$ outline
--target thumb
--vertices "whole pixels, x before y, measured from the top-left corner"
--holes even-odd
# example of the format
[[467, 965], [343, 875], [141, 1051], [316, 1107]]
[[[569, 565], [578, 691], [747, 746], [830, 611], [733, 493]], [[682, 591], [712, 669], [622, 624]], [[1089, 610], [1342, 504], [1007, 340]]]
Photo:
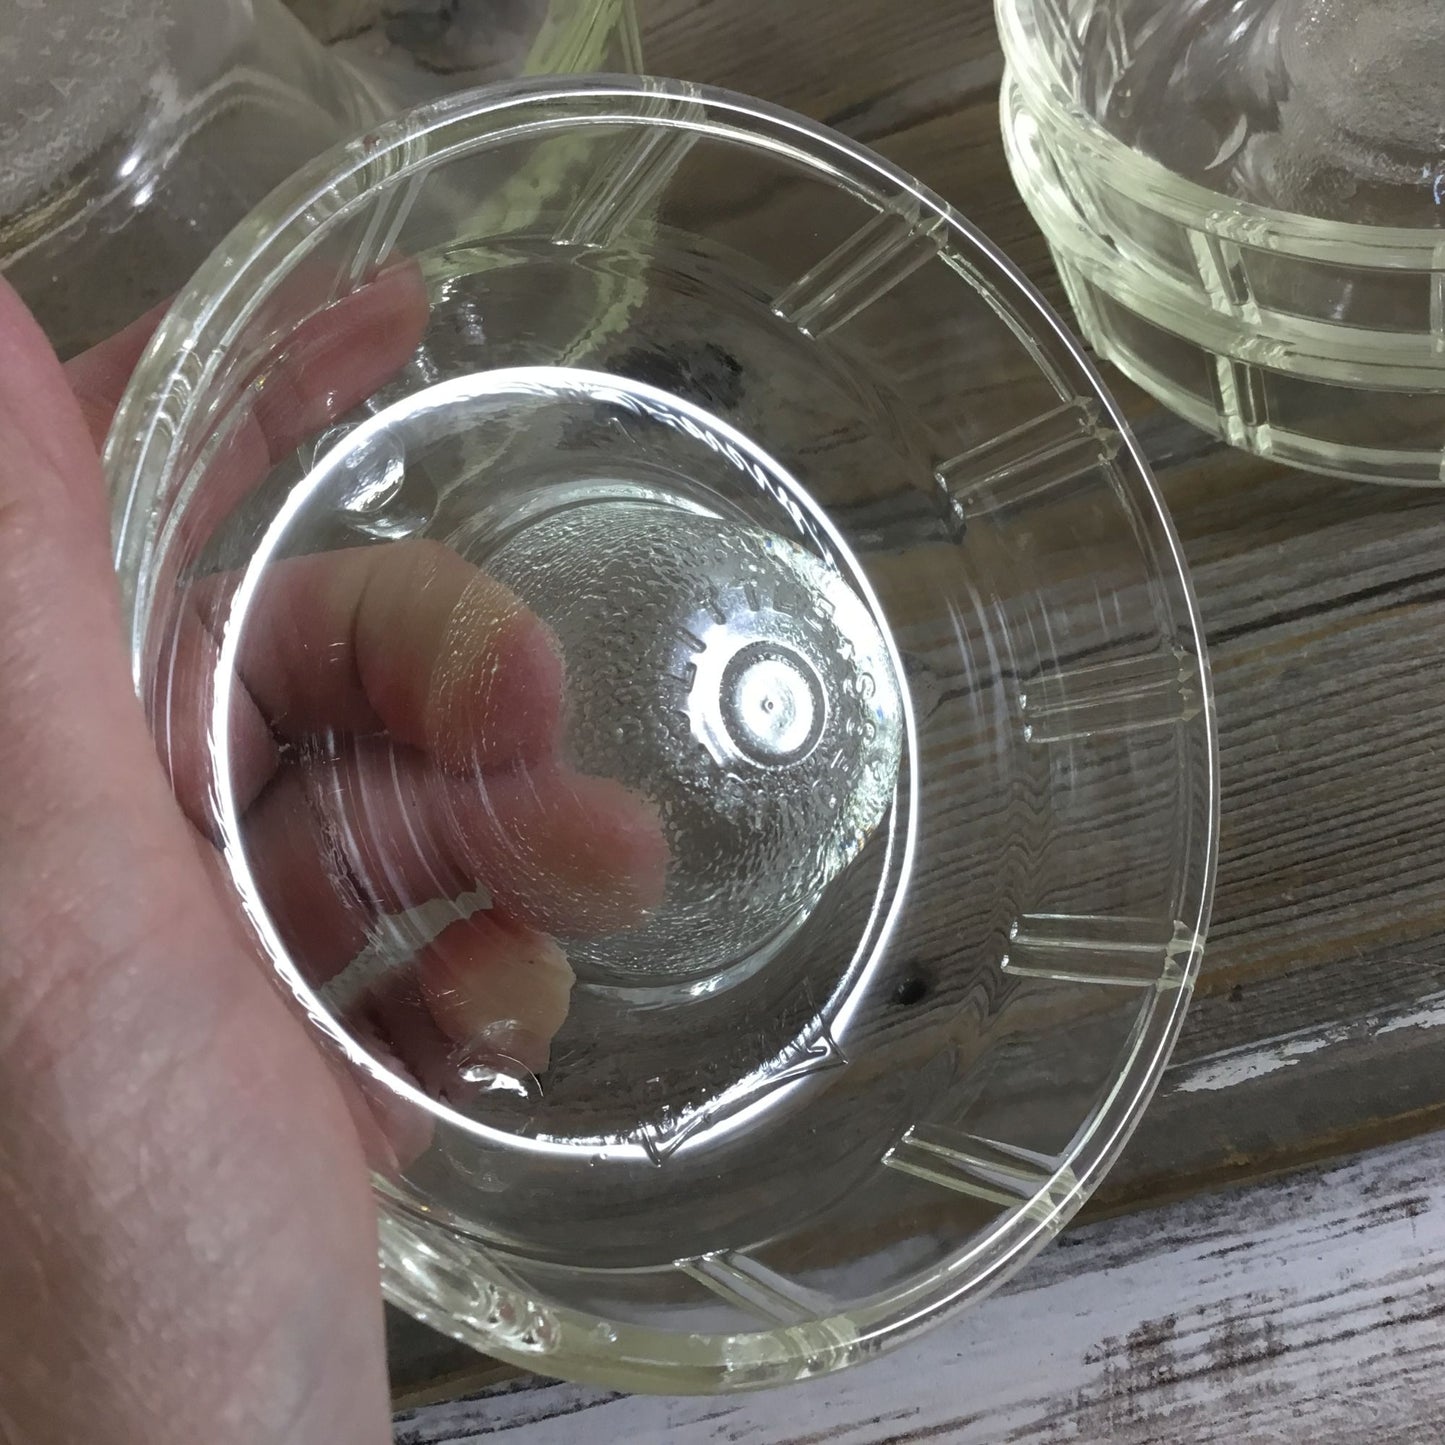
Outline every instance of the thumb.
[[125, 814], [119, 838], [132, 835], [138, 819], [168, 816], [178, 825], [132, 686], [121, 638], [117, 588], [112, 568], [106, 491], [96, 450], [65, 373], [39, 326], [0, 277], [0, 618], [0, 797], [0, 856], [34, 838], [30, 831], [68, 803], [82, 800], [96, 812], [115, 807]]
[[384, 1353], [376, 1282], [374, 1218], [360, 1149], [331, 1074], [230, 929], [157, 758], [130, 680], [109, 549], [105, 487], [94, 445], [56, 357], [12, 291], [0, 280], [0, 1098], [0, 1360], [0, 1435], [36, 1440], [380, 1441], [385, 1429]]
[[8, 283], [0, 275], [0, 422], [9, 443], [22, 445], [25, 453], [0, 455], [0, 494], [8, 510], [20, 504], [77, 504], [90, 513], [93, 527], [104, 531], [104, 494], [96, 449], [65, 372], [40, 327]]

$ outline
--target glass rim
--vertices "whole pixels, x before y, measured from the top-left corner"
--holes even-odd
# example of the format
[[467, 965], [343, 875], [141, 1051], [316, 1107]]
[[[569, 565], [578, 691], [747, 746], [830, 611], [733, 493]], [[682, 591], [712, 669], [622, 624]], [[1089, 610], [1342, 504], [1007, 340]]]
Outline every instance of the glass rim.
[[1322, 383], [1387, 391], [1403, 389], [1425, 392], [1441, 390], [1445, 383], [1430, 337], [1420, 333], [1375, 330], [1262, 309], [1259, 316], [1249, 320], [1205, 305], [1183, 285], [1140, 259], [1118, 252], [1072, 217], [1022, 157], [1013, 125], [1023, 116], [1040, 128], [1052, 123], [1030, 111], [1013, 70], [1006, 71], [1001, 99], [1004, 147], [1017, 188], [1040, 224], [1051, 249], [1122, 306], [1137, 310], [1142, 301], [1156, 327], [1234, 360], [1268, 369], [1277, 369], [1277, 346], [1288, 345], [1295, 367], [1294, 373]]
[[1068, 32], [1057, 11], [1057, 0], [994, 0], [1004, 55], [1028, 110], [1047, 117], [1110, 181], [1133, 199], [1175, 219], [1222, 238], [1305, 259], [1389, 270], [1422, 269], [1445, 272], [1445, 230], [1328, 220], [1228, 196], [1175, 173], [1164, 164], [1118, 139], [1077, 102], [1056, 58], [1030, 39], [1030, 32], [1045, 29]]
[[[518, 1312], [542, 1310], [550, 1325], [545, 1345], [457, 1323], [393, 1258], [385, 1261], [387, 1293], [418, 1317], [516, 1364], [640, 1390], [714, 1392], [826, 1373], [909, 1338], [938, 1318], [988, 1293], [1059, 1233], [1113, 1164], [1156, 1090], [1187, 1010], [1207, 931], [1217, 856], [1220, 793], [1214, 700], [1201, 616], [1184, 554], [1160, 492], [1126, 419], [1079, 342], [1012, 262], [953, 207], [877, 153], [790, 111], [732, 93], [681, 82], [608, 76], [512, 82], [463, 93], [399, 116], [317, 158], [280, 187], [229, 235], [179, 296], [136, 368], [106, 442], [103, 462], [112, 493], [114, 552], [135, 685], [142, 690], [154, 563], [164, 532], [157, 519], [177, 469], [178, 440], [205, 421], [205, 397], [233, 343], [266, 295], [307, 252], [305, 244], [376, 195], [375, 183], [345, 192], [371, 175], [388, 186], [467, 153], [538, 128], [599, 123], [686, 126], [766, 151], [787, 153], [860, 195], [918, 206], [946, 230], [953, 267], [1017, 335], [1062, 397], [1088, 393], [1121, 439], [1119, 457], [1108, 466], [1128, 522], [1149, 545], [1153, 568], [1170, 586], [1155, 590], [1156, 606], [1191, 644], [1201, 697], [1181, 771], [1188, 773], [1197, 821], [1183, 820], [1177, 919], [1183, 924], [1169, 980], [1148, 989], [1117, 1072], [1034, 1199], [1002, 1214], [941, 1269], [821, 1322], [749, 1333], [684, 1336], [620, 1323], [600, 1342], [595, 1318], [534, 1301], [503, 1267], [483, 1280], [496, 1297]], [[382, 1185], [383, 1235], [427, 1222]], [[307, 1008], [314, 1022], [354, 1065], [359, 1060], [321, 1010]], [[389, 1076], [385, 1085], [394, 1095], [414, 1092]], [[436, 1114], [436, 1103], [419, 1094], [413, 1102]]]

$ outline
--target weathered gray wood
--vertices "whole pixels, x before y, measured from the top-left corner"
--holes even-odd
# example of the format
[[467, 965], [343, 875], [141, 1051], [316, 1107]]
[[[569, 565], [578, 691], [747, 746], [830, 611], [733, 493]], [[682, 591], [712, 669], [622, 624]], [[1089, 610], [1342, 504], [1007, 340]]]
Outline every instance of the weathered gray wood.
[[289, 7], [320, 39], [328, 42], [354, 35], [377, 22], [383, 8], [383, 0], [284, 0]]
[[1445, 1375], [1439, 1370], [1445, 1310], [1445, 1142], [1429, 1138], [1380, 1150], [1282, 1181], [1205, 1195], [1157, 1211], [1077, 1228], [1001, 1295], [892, 1356], [844, 1375], [760, 1396], [687, 1400], [633, 1398], [527, 1378], [495, 1386], [477, 1399], [404, 1414], [395, 1423], [395, 1445], [467, 1445], [494, 1437], [550, 1445], [611, 1440], [680, 1445], [749, 1440], [764, 1445], [890, 1445], [919, 1442], [1133, 1445], [1188, 1440], [1203, 1445], [1300, 1440], [1322, 1445], [1435, 1441], [1445, 1438]]
[[1001, 69], [990, 3], [973, 0], [909, 0], [905, 5], [879, 0], [668, 0], [636, 0], [645, 64], [651, 73], [713, 84], [782, 103], [867, 141], [925, 117], [955, 111], [960, 98], [997, 85]]

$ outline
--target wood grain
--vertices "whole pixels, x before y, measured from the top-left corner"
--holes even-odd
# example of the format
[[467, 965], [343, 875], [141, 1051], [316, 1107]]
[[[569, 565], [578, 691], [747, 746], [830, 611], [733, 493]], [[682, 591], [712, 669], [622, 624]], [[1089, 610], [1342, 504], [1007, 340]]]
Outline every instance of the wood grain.
[[653, 73], [717, 85], [783, 104], [862, 139], [871, 139], [926, 116], [954, 112], [960, 97], [996, 87], [1001, 67], [990, 5], [968, 0], [909, 0], [905, 5], [882, 0], [786, 0], [637, 0], [646, 66]]
[[395, 1445], [469, 1445], [494, 1438], [551, 1445], [611, 1440], [664, 1445], [910, 1445], [914, 1442], [1149, 1445], [1186, 1440], [1202, 1445], [1308, 1440], [1318, 1445], [1431, 1441], [1445, 1438], [1445, 1379], [1438, 1368], [1445, 1313], [1445, 1145], [1432, 1138], [1380, 1150], [1276, 1183], [1210, 1194], [1145, 1215], [1089, 1225], [1070, 1234], [1003, 1293], [893, 1356], [843, 1375], [760, 1396], [687, 1400], [634, 1398], [528, 1378], [494, 1386], [474, 1400], [406, 1413], [395, 1422]]

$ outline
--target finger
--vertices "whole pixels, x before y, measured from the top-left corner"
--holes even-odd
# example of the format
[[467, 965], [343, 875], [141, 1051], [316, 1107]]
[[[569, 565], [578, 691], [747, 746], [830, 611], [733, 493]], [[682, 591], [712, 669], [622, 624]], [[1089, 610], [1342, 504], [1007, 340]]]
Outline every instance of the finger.
[[295, 967], [313, 986], [327, 982], [365, 949], [379, 917], [462, 891], [459, 885], [431, 869], [444, 867], [442, 860], [434, 864], [421, 848], [401, 855], [409, 875], [405, 881], [389, 866], [384, 876], [393, 883], [389, 898], [375, 879], [367, 881], [352, 860], [358, 855], [357, 824], [344, 798], [351, 791], [346, 779], [325, 768], [291, 764], [283, 770], [242, 821], [243, 846], [258, 899]]
[[[390, 267], [370, 282], [303, 322], [264, 373], [257, 399], [244, 415], [250, 435], [236, 450], [244, 454], [244, 462], [221, 467], [232, 472], [231, 505], [250, 491], [262, 473], [252, 470], [257, 455], [279, 461], [311, 434], [320, 430], [359, 403], [398, 371], [420, 342], [429, 318], [429, 300], [417, 265], [405, 261]], [[172, 303], [166, 300], [116, 334], [65, 364], [66, 375], [97, 451], [103, 446], [111, 421], [137, 364]]]
[[562, 764], [548, 763], [479, 780], [480, 786], [453, 777], [438, 780], [451, 802], [444, 815], [452, 828], [452, 843], [465, 870], [489, 890], [499, 911], [534, 928], [564, 937], [604, 936], [638, 926], [663, 900], [669, 856], [657, 809], [617, 781], [580, 774]]
[[662, 899], [668, 855], [655, 810], [614, 781], [586, 777], [556, 765], [461, 779], [444, 774], [420, 754], [372, 742], [340, 747], [334, 757], [287, 766], [243, 822], [244, 845], [261, 902], [298, 968], [321, 983], [346, 966], [366, 944], [379, 918], [485, 888], [499, 912], [540, 931], [576, 936], [606, 935], [635, 925]]
[[344, 841], [346, 867], [368, 895], [389, 911], [450, 894], [435, 890], [485, 888], [498, 911], [539, 930], [567, 936], [601, 936], [636, 926], [663, 898], [668, 855], [656, 809], [616, 781], [584, 775], [555, 761], [514, 771], [463, 777], [446, 774], [415, 752], [362, 741], [347, 750], [337, 765], [311, 774], [328, 780], [325, 793], [313, 792], [333, 836]]
[[[562, 655], [554, 634], [507, 589], [439, 542], [411, 541], [280, 560], [268, 570], [251, 599], [238, 645], [238, 668], [242, 682], [272, 727], [292, 739], [328, 729], [356, 733], [385, 731], [398, 743], [426, 750], [451, 769], [486, 768], [539, 758], [553, 751], [561, 724], [564, 686]], [[235, 598], [236, 578], [212, 578], [197, 584], [192, 596], [210, 634], [220, 636]]]
[[[173, 617], [170, 644], [160, 650], [151, 696], [152, 716], [157, 748], [183, 813], [204, 837], [214, 843], [220, 840], [217, 812], [216, 760], [211, 740], [218, 724], [214, 716], [217, 690], [222, 673], [221, 646], [191, 599]], [[236, 811], [245, 812], [263, 791], [280, 766], [280, 750], [265, 717], [242, 682], [234, 681], [225, 691], [227, 770]]]
[[[239, 674], [228, 688], [230, 786], [237, 811], [244, 813], [276, 771], [278, 756], [271, 730], [298, 741], [317, 731], [388, 732], [399, 741], [427, 749], [453, 766], [494, 767], [545, 754], [554, 748], [562, 717], [563, 668], [555, 636], [507, 590], [440, 544], [413, 542], [287, 559], [272, 569], [251, 608], [239, 645]], [[176, 616], [152, 697], [161, 750], [186, 815], [209, 836], [216, 836], [213, 740], [215, 693], [222, 669], [220, 640], [237, 579], [212, 577], [193, 585]]]
[[455, 1106], [466, 1104], [476, 1091], [463, 1076], [463, 1064], [454, 1041], [441, 1031], [422, 996], [414, 962], [408, 958], [392, 968], [344, 1013], [348, 1023], [367, 1041], [374, 1041], [377, 1059], [430, 1097]]
[[[220, 420], [203, 487], [197, 488], [173, 552], [184, 557], [183, 570], [237, 506], [299, 441], [298, 429], [320, 429], [365, 399], [409, 359], [427, 325], [430, 304], [416, 264], [403, 262], [303, 323], [227, 420]], [[210, 835], [214, 830], [209, 772], [209, 734], [219, 655], [215, 630], [200, 626], [202, 594], [189, 585], [175, 585], [168, 625], [170, 633], [157, 651], [163, 660], [150, 703], [160, 737], [162, 756], [174, 774], [178, 796], [189, 819]], [[101, 440], [138, 357], [160, 317], [161, 308], [71, 363], [66, 373], [95, 439]], [[267, 740], [267, 721], [256, 713], [242, 686], [230, 689], [233, 784], [243, 807], [257, 794], [274, 771], [275, 755]]]
[[[431, 1146], [434, 1130], [432, 1118], [412, 1101], [388, 1088], [385, 1082], [362, 1070], [337, 1071], [337, 1078], [370, 1168], [381, 1177], [394, 1181]], [[358, 1027], [359, 1040], [383, 1071], [422, 1086], [396, 1052], [372, 1028]]]
[[[365, 1068], [344, 1068], [335, 1054], [323, 1051], [323, 1056], [331, 1066], [333, 1077], [352, 1118], [368, 1164], [379, 1176], [394, 1180], [430, 1146], [433, 1128], [431, 1118], [409, 1100], [397, 1094]], [[196, 836], [195, 853], [222, 908], [221, 915], [240, 953], [254, 954], [256, 937], [235, 903], [234, 881], [221, 854], [211, 845]], [[356, 1037], [380, 1069], [399, 1078], [419, 1082], [368, 1012], [347, 1015]], [[414, 968], [408, 970], [410, 990], [416, 998], [416, 1010], [430, 1017], [421, 1001]], [[285, 1001], [299, 1025], [303, 1022], [299, 1003], [288, 996]], [[448, 1049], [432, 1049], [434, 1057], [445, 1058]], [[434, 1023], [431, 1030], [441, 1037]]]
[[[216, 531], [277, 464], [291, 455], [299, 445], [361, 404], [405, 365], [421, 342], [430, 317], [430, 302], [419, 268], [411, 261], [388, 268], [367, 284], [302, 321], [262, 362], [226, 412], [211, 421], [212, 450], [199, 484], [195, 487], [175, 546], [189, 558], [200, 555]], [[118, 399], [115, 380], [134, 348], [131, 329], [77, 362], [73, 377], [84, 412], [99, 419], [113, 411]]]
[[0, 277], [0, 614], [6, 619], [0, 637], [0, 785], [6, 804], [0, 811], [0, 857], [39, 856], [37, 829], [81, 791], [88, 792], [99, 839], [111, 825], [120, 838], [162, 810], [172, 811], [168, 797], [153, 790], [159, 775], [121, 646], [116, 584], [111, 562], [106, 491], [84, 416], [44, 335], [9, 286]]
[[430, 301], [418, 266], [406, 261], [388, 269], [373, 280], [302, 322], [260, 369], [229, 419], [220, 424], [221, 440], [196, 496], [196, 507], [185, 528], [184, 545], [198, 554], [221, 524], [256, 487], [274, 465], [284, 460], [302, 443], [362, 403], [404, 366], [420, 344], [430, 317]]
[[253, 388], [253, 411], [274, 462], [283, 459], [301, 443], [366, 398], [394, 375], [419, 346], [430, 318], [430, 301], [418, 264], [404, 260], [388, 267], [373, 279], [298, 325], [259, 377]]
[[566, 1020], [574, 975], [556, 941], [484, 912], [448, 927], [416, 960], [390, 973], [357, 1008], [358, 1032], [375, 1040], [387, 1063], [429, 1095], [464, 1110], [487, 1092], [489, 1073], [515, 1075], [517, 1067], [539, 1076], [549, 1067], [551, 1042]]
[[66, 375], [84, 416], [96, 452], [102, 448], [114, 414], [137, 363], [168, 309], [170, 301], [158, 305], [115, 335], [66, 363]]
[[575, 976], [561, 947], [549, 936], [494, 914], [481, 913], [447, 927], [421, 954], [416, 965], [422, 998], [441, 1033], [458, 1044], [464, 1056], [484, 1061], [488, 1056], [515, 1061], [534, 1074], [544, 1073], [550, 1062], [550, 1043], [565, 1021]]

